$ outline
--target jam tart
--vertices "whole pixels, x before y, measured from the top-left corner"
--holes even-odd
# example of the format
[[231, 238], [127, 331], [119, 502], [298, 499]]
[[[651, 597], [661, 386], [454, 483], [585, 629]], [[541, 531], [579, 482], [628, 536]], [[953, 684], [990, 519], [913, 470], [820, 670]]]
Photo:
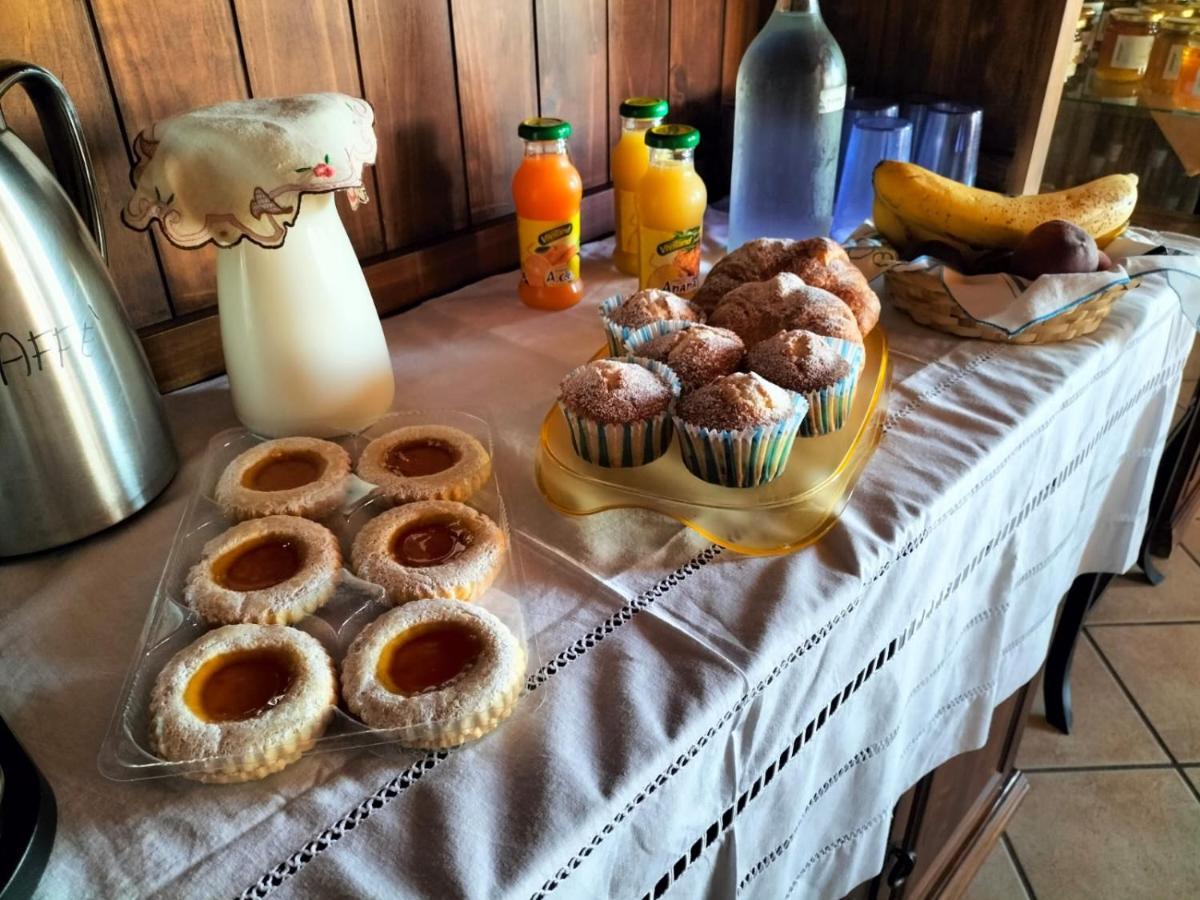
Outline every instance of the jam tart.
[[370, 521], [357, 533], [351, 552], [353, 569], [360, 578], [382, 586], [394, 605], [421, 599], [440, 598], [470, 601], [482, 595], [493, 582], [502, 568], [507, 547], [504, 533], [490, 518], [467, 505], [452, 501], [433, 500], [411, 503], [388, 510]]
[[363, 451], [357, 466], [357, 476], [376, 486], [376, 494], [393, 504], [424, 500], [466, 500], [485, 484], [491, 473], [491, 459], [482, 444], [474, 437], [456, 428], [438, 425], [414, 425], [398, 428], [372, 440]]
[[350, 646], [342, 670], [342, 694], [348, 709], [370, 727], [412, 729], [400, 742], [412, 747], [427, 749], [451, 747], [480, 737], [492, 730], [511, 713], [523, 686], [526, 663], [525, 653], [514, 635], [495, 615], [478, 606], [443, 600], [421, 600], [393, 609], [366, 626]]
[[241, 522], [206, 543], [200, 559], [189, 572], [184, 591], [184, 602], [210, 624], [254, 623], [261, 624], [287, 624], [299, 620], [322, 606], [334, 593], [343, 567], [338, 539], [321, 524], [294, 516], [270, 516]]
[[227, 466], [216, 485], [215, 500], [225, 513], [236, 520], [272, 515], [292, 515], [315, 519], [325, 518], [343, 503], [350, 471], [350, 457], [343, 448], [332, 442], [308, 437], [288, 437], [264, 442], [242, 453]]
[[167, 761], [200, 761], [217, 756], [186, 776], [204, 782], [227, 783], [260, 779], [296, 761], [324, 731], [337, 704], [337, 682], [333, 662], [319, 641], [304, 632], [283, 626], [232, 625], [212, 630], [175, 654], [159, 674], [151, 692], [149, 738], [153, 752]]

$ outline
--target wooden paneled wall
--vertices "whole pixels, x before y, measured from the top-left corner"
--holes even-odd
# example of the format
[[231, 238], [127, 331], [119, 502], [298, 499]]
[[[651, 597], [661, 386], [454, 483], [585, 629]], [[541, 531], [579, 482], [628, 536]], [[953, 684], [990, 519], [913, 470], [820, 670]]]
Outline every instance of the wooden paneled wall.
[[[717, 197], [727, 177], [729, 109], [740, 55], [775, 5], [769, 0], [125, 0], [0, 0], [0, 56], [37, 62], [60, 76], [79, 108], [98, 172], [114, 277], [164, 390], [190, 383], [222, 370], [215, 304], [214, 249], [179, 251], [156, 232], [130, 232], [118, 219], [129, 192], [130, 142], [155, 120], [195, 107], [237, 98], [335, 90], [367, 98], [375, 110], [380, 156], [366, 183], [373, 202], [343, 215], [381, 313], [394, 311], [482, 276], [517, 266], [509, 182], [521, 151], [515, 124], [529, 114], [560, 115], [575, 123], [571, 148], [587, 189], [582, 223], [585, 239], [612, 231], [608, 154], [619, 127], [615, 106], [630, 94], [667, 95], [674, 120], [697, 124], [704, 136], [697, 160]], [[987, 12], [988, 0], [841, 0], [826, 3], [826, 12], [850, 60], [852, 79], [870, 91], [947, 90], [978, 82], [980, 99], [1008, 98], [1001, 112], [989, 113], [989, 142], [1013, 152], [1025, 113], [1018, 93], [1034, 67], [1011, 23], [1035, 18], [1042, 0], [1009, 0], [1004, 12]], [[10, 96], [2, 104], [11, 126], [39, 150], [36, 123], [23, 96]], [[1001, 31], [1006, 36], [995, 52], [980, 50]], [[1024, 19], [1009, 15], [1019, 5]]]

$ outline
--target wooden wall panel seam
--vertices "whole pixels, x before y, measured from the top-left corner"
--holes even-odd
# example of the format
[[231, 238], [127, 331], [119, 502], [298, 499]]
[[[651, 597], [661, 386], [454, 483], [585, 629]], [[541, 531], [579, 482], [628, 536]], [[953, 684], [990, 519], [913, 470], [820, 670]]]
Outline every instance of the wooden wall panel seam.
[[[366, 90], [356, 18], [354, 14], [354, 0], [345, 0], [353, 48], [355, 65], [355, 71], [359, 88], [359, 96], [366, 98]], [[374, 214], [377, 221], [380, 240], [380, 250], [376, 257], [382, 257], [387, 251], [384, 227], [384, 218], [383, 211], [384, 199], [380, 189], [377, 174], [377, 166], [373, 164], [370, 168], [369, 179], [372, 190], [371, 197], [374, 201]]]
[[453, 0], [445, 0], [450, 30], [451, 59], [454, 87], [456, 115], [462, 151], [460, 157], [467, 211], [471, 210], [471, 188], [466, 159], [466, 148], [467, 144], [462, 112], [460, 78], [459, 74], [457, 40], [453, 24]]
[[[93, 41], [96, 48], [105, 81], [105, 88], [110, 99], [128, 168], [128, 180], [132, 191], [133, 185], [133, 155], [130, 148], [132, 143], [116, 91], [108, 58], [104, 50], [100, 31], [91, 0], [84, 0], [83, 6], [86, 11]], [[139, 239], [144, 240], [148, 243], [158, 274], [162, 291], [169, 313], [169, 319], [173, 319], [178, 315], [170, 292], [165, 270], [156, 240], [149, 235], [139, 235]]]
[[243, 85], [246, 97], [250, 98], [254, 97], [247, 58], [244, 44], [235, 0], [228, 0], [230, 16], [233, 30], [233, 34], [237, 49], [243, 78]]

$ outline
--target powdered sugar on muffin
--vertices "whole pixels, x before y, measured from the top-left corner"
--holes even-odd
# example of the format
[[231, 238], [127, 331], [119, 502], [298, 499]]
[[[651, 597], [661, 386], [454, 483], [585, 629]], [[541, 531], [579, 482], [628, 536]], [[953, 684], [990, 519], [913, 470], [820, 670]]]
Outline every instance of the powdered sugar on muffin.
[[636, 348], [636, 354], [665, 363], [677, 374], [685, 389], [692, 389], [708, 383], [720, 376], [732, 373], [739, 368], [745, 352], [745, 345], [737, 334], [727, 329], [695, 324], [689, 328], [657, 336]]
[[700, 309], [688, 301], [670, 292], [656, 289], [646, 289], [634, 293], [608, 315], [609, 319], [616, 324], [628, 327], [638, 327], [664, 320], [675, 320], [695, 322], [703, 322], [704, 316]]
[[733, 330], [750, 347], [782, 330], [803, 329], [861, 344], [862, 337], [853, 314], [844, 302], [828, 292], [806, 285], [802, 279], [790, 272], [783, 272], [767, 280], [745, 284], [729, 292], [711, 316], [712, 325]]
[[804, 330], [782, 331], [752, 348], [747, 358], [749, 368], [779, 386], [801, 393], [820, 390], [833, 384], [850, 373], [850, 364], [820, 335]]
[[784, 268], [789, 254], [796, 242], [790, 239], [774, 238], [759, 238], [750, 241], [718, 261], [709, 272], [704, 283], [695, 295], [694, 302], [707, 313], [711, 313], [729, 291], [743, 284], [762, 280], [772, 277]]
[[560, 397], [563, 403], [575, 413], [606, 424], [617, 424], [643, 420], [662, 413], [670, 405], [673, 396], [671, 387], [653, 372], [637, 363], [606, 359], [584, 364], [571, 371], [560, 383]]
[[677, 416], [689, 424], [710, 429], [737, 430], [780, 422], [794, 413], [795, 407], [791, 394], [754, 373], [736, 373], [722, 377], [683, 396], [677, 407]]

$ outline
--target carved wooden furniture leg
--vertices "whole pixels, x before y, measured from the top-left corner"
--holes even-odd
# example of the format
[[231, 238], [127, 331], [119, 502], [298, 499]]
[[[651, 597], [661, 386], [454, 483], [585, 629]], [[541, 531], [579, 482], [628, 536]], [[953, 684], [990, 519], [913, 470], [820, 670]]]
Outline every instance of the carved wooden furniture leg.
[[1088, 610], [1114, 577], [1107, 573], [1088, 573], [1078, 577], [1067, 592], [1062, 612], [1053, 635], [1044, 670], [1043, 688], [1047, 721], [1063, 733], [1070, 733], [1071, 720], [1070, 671], [1076, 644]]

